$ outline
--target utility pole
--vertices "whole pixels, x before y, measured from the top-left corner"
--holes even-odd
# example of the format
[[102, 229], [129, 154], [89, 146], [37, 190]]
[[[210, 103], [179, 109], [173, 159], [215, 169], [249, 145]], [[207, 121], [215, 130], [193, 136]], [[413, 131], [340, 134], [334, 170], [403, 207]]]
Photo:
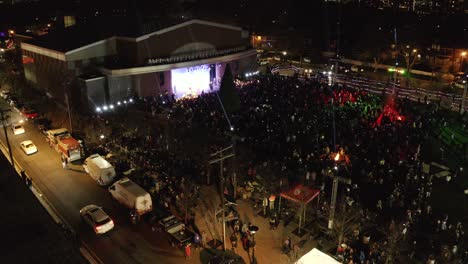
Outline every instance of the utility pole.
[[331, 230], [333, 228], [334, 222], [334, 218], [336, 206], [336, 204], [338, 189], [339, 182], [349, 185], [351, 184], [351, 179], [342, 177], [336, 175], [332, 172], [331, 171], [326, 175], [328, 176], [332, 178], [333, 178], [332, 192], [330, 208], [330, 213], [329, 217], [328, 228]]
[[6, 115], [6, 112], [11, 112], [11, 110], [9, 109], [0, 109], [0, 118], [2, 122], [3, 127], [7, 145], [9, 153], [10, 160], [13, 167], [14, 169], [15, 167], [11, 146], [9, 140], [7, 131], [6, 126], [6, 121], [9, 117], [10, 116]]
[[465, 81], [465, 85], [462, 97], [461, 106], [461, 113], [462, 115], [465, 111], [465, 105], [467, 93], [468, 87], [468, 66], [467, 64], [465, 72], [465, 76], [466, 80]]
[[340, 36], [341, 18], [342, 8], [341, 4], [341, 0], [338, 0], [338, 12], [337, 31], [336, 52], [336, 57], [334, 75], [334, 84], [336, 85], [338, 81], [338, 75], [339, 71], [338, 71], [340, 56], [339, 57], [340, 47]]
[[393, 95], [396, 94], [397, 73], [398, 65], [399, 67], [398, 58], [398, 54], [399, 54], [397, 36], [397, 29], [395, 25], [394, 32], [394, 43], [395, 49], [394, 47], [395, 53], [395, 70], [393, 74], [393, 89], [392, 93]]
[[225, 252], [226, 248], [226, 235], [225, 214], [225, 205], [224, 184], [223, 165], [223, 161], [228, 158], [234, 157], [234, 153], [230, 152], [231, 153], [226, 153], [226, 151], [232, 151], [233, 147], [233, 145], [230, 146], [225, 148], [210, 155], [213, 159], [209, 161], [209, 164], [213, 164], [219, 162], [220, 164], [220, 187], [222, 207], [222, 221], [223, 227], [222, 225], [223, 231], [223, 249]]
[[65, 98], [67, 106], [68, 115], [69, 119], [69, 123], [70, 133], [74, 132], [73, 131], [72, 122], [71, 111], [69, 99], [68, 93], [66, 90], [65, 94]]

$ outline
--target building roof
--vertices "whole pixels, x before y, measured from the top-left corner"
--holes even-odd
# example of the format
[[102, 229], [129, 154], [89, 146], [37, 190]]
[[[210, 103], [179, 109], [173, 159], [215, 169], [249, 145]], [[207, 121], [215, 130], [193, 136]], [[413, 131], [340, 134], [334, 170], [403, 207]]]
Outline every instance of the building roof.
[[2, 248], [2, 263], [68, 263], [72, 264], [77, 263], [87, 263], [69, 238], [68, 240], [60, 227], [54, 222], [8, 162], [4, 156], [0, 155], [0, 191], [0, 206], [3, 212], [0, 216], [2, 239], [4, 242]]
[[111, 168], [113, 166], [110, 163], [101, 156], [98, 154], [94, 154], [89, 157], [94, 163], [98, 168], [103, 169]]
[[147, 193], [144, 189], [129, 179], [127, 178], [125, 178], [117, 182], [119, 184], [130, 193], [137, 197], [146, 195]]
[[241, 28], [203, 20], [195, 19], [167, 19], [154, 21], [143, 25], [139, 25], [133, 21], [129, 21], [129, 19], [121, 19], [109, 18], [105, 20], [102, 19], [65, 28], [53, 30], [48, 34], [30, 40], [26, 40], [25, 43], [44, 48], [64, 53], [113, 37], [118, 37], [131, 38], [138, 41], [149, 37], [160, 32], [168, 31], [175, 27], [188, 25], [192, 23], [201, 23], [227, 27], [233, 29], [241, 30]]

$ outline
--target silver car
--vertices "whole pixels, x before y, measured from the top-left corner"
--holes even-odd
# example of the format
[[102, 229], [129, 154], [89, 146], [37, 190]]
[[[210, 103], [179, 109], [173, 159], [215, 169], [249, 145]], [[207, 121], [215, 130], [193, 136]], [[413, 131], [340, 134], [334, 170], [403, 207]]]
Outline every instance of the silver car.
[[103, 234], [113, 229], [114, 227], [114, 223], [112, 219], [106, 214], [102, 208], [96, 205], [87, 205], [80, 210], [80, 214], [84, 221], [91, 226], [96, 234]]

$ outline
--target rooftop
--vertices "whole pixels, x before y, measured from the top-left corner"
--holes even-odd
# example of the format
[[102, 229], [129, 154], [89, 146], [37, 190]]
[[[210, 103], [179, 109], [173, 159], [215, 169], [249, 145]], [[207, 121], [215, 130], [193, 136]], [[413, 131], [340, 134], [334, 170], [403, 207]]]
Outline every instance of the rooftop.
[[122, 37], [135, 38], [191, 20], [186, 18], [153, 20], [144, 24], [135, 22], [137, 19], [132, 20], [125, 17], [107, 17], [106, 19], [100, 18], [95, 20], [65, 28], [52, 30], [48, 34], [24, 41], [25, 43], [57, 51], [64, 53], [114, 36]]

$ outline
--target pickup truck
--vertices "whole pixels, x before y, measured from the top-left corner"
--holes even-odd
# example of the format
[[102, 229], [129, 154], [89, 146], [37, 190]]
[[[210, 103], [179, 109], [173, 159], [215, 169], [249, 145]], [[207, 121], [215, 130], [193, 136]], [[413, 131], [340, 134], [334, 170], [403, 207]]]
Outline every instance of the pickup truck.
[[194, 233], [186, 228], [184, 223], [177, 220], [175, 216], [171, 215], [160, 220], [159, 225], [163, 231], [164, 231], [169, 235], [171, 244], [181, 248], [185, 247], [188, 244], [192, 242], [194, 237]]

